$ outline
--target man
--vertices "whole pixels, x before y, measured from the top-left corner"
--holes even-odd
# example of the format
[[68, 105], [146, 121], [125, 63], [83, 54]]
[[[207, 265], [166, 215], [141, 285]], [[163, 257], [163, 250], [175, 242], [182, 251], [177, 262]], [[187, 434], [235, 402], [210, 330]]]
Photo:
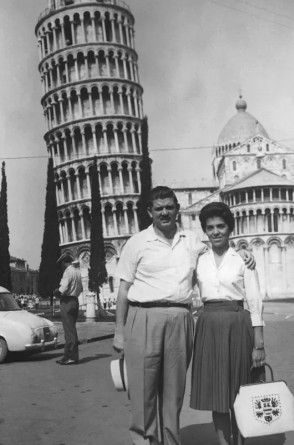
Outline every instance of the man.
[[64, 252], [57, 261], [57, 264], [60, 265], [63, 273], [59, 288], [54, 291], [53, 295], [60, 298], [60, 309], [62, 322], [64, 331], [65, 341], [64, 354], [63, 358], [55, 362], [61, 365], [68, 365], [77, 364], [79, 359], [78, 346], [78, 339], [76, 327], [76, 323], [79, 309], [79, 302], [78, 297], [81, 293], [83, 289], [80, 271], [79, 269], [73, 266], [71, 257]]
[[176, 222], [180, 206], [174, 193], [169, 187], [158, 186], [151, 191], [148, 212], [153, 221], [151, 226], [129, 239], [122, 252], [118, 267], [117, 274], [121, 281], [118, 293], [116, 317], [116, 327], [113, 346], [116, 351], [124, 353], [128, 375], [129, 391], [132, 412], [130, 430], [132, 440], [135, 445], [147, 444], [158, 445], [160, 441], [158, 431], [157, 418], [159, 418], [162, 444], [167, 445], [177, 445], [181, 444], [179, 418], [185, 391], [186, 373], [191, 357], [193, 338], [193, 321], [191, 313], [192, 278], [198, 255], [205, 247], [192, 232], [178, 229]]

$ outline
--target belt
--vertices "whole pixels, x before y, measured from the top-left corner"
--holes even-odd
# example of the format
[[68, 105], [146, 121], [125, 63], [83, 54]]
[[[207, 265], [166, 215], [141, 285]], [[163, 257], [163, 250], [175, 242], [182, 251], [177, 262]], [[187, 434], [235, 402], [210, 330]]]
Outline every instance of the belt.
[[59, 298], [62, 300], [63, 299], [73, 298], [77, 298], [78, 300], [78, 297], [71, 295], [63, 295]]
[[138, 302], [128, 301], [128, 303], [130, 306], [146, 308], [167, 307], [167, 308], [172, 307], [179, 307], [187, 309], [190, 309], [190, 304], [179, 303], [165, 302]]

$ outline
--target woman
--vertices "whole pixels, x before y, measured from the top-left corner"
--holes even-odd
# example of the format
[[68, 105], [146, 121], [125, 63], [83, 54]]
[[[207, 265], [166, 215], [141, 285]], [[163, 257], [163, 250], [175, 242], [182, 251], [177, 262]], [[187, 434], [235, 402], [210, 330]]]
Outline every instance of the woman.
[[[241, 257], [229, 245], [229, 237], [234, 228], [234, 217], [227, 205], [220, 202], [212, 202], [204, 207], [200, 213], [200, 220], [202, 228], [208, 237], [211, 244], [212, 249], [200, 256], [197, 268], [197, 280], [204, 308], [197, 322], [196, 327], [192, 374], [191, 407], [195, 409], [212, 411], [214, 424], [220, 445], [231, 445], [231, 432], [233, 436], [233, 444], [237, 445], [243, 443], [237, 428], [233, 411], [233, 404], [240, 386], [249, 382], [251, 366], [259, 367], [264, 365], [265, 359], [263, 332], [262, 303], [256, 270], [251, 270], [246, 267]], [[243, 309], [243, 304], [246, 300], [249, 311]]]

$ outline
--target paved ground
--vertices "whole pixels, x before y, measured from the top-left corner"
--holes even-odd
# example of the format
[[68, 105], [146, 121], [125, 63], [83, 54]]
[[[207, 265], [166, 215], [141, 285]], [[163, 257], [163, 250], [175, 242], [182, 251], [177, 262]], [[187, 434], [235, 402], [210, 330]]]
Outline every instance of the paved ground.
[[[294, 329], [294, 301], [290, 302], [265, 302], [264, 307], [264, 316], [266, 324], [265, 331], [265, 338], [267, 346], [267, 360], [273, 368], [276, 380], [285, 380], [294, 394], [294, 356], [293, 351]], [[211, 413], [191, 410], [189, 406], [190, 380], [190, 369], [188, 372], [188, 381], [185, 399], [181, 417], [183, 440], [184, 445], [193, 445], [197, 444], [206, 445], [215, 445], [216, 443], [212, 424]], [[114, 327], [114, 321], [107, 322], [80, 322], [77, 327], [81, 343], [96, 340], [109, 338], [113, 335]], [[294, 432], [290, 432], [285, 434], [263, 438], [246, 440], [246, 445], [294, 445]], [[59, 322], [60, 341], [63, 341], [62, 327]], [[198, 439], [200, 435], [202, 438], [200, 443]]]
[[[80, 342], [84, 343], [88, 341], [95, 341], [104, 339], [109, 338], [113, 335], [115, 323], [113, 317], [113, 321], [105, 321], [97, 322], [93, 321], [87, 322], [77, 322], [77, 328]], [[281, 320], [294, 321], [294, 302], [264, 302], [264, 314], [267, 320]], [[61, 321], [54, 321], [58, 328], [60, 346], [62, 346], [64, 342], [64, 338], [62, 325]]]
[[[128, 422], [130, 407], [125, 393], [115, 391], [111, 380], [109, 368], [110, 361], [118, 356], [112, 349], [112, 339], [114, 328], [114, 320], [104, 322], [81, 322], [77, 324], [80, 341], [80, 364], [69, 368], [56, 365], [55, 360], [62, 356], [62, 349], [54, 350], [31, 356], [12, 359], [0, 366], [1, 392], [0, 417], [0, 445], [130, 445], [128, 430]], [[293, 349], [294, 327], [294, 303], [265, 303], [265, 336], [267, 347], [267, 360], [273, 367], [276, 380], [285, 380], [294, 394], [294, 358]], [[190, 383], [190, 371], [189, 369], [185, 398], [181, 418], [182, 445], [216, 445], [215, 437], [210, 412], [196, 411], [189, 408]], [[294, 431], [284, 434], [247, 440], [245, 445], [294, 445]], [[57, 325], [60, 333], [60, 347], [64, 346], [62, 326], [60, 321]]]

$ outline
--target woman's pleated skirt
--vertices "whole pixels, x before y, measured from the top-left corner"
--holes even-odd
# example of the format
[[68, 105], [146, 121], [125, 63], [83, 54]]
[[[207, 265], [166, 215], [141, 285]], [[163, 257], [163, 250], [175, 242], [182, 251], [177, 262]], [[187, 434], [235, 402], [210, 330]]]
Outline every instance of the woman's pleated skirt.
[[222, 413], [228, 412], [232, 407], [240, 386], [249, 382], [252, 360], [253, 338], [253, 330], [249, 312], [243, 308], [243, 302], [229, 301], [217, 301], [213, 300], [204, 304], [203, 311], [197, 321], [196, 325], [192, 371], [191, 399], [190, 406], [195, 409], [216, 411]]

